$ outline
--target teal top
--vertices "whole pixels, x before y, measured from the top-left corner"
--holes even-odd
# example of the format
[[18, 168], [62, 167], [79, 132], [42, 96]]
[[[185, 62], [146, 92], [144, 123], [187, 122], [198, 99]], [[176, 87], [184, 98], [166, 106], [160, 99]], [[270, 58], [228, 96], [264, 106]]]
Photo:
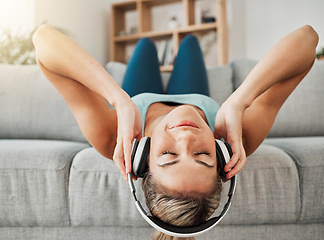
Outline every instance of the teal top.
[[220, 107], [218, 103], [211, 98], [205, 95], [197, 94], [177, 94], [173, 95], [167, 94], [143, 93], [142, 93], [132, 97], [133, 101], [137, 106], [141, 114], [142, 119], [143, 133], [144, 137], [145, 120], [146, 114], [148, 109], [150, 105], [157, 102], [168, 103], [183, 104], [187, 104], [195, 106], [201, 109], [204, 113], [206, 117], [208, 124], [213, 133], [216, 118], [216, 114]]

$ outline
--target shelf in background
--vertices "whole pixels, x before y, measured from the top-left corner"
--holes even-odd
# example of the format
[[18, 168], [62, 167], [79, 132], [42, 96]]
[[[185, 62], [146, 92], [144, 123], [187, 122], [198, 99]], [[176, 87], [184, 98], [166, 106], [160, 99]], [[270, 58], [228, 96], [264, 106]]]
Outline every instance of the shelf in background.
[[172, 3], [175, 3], [183, 1], [184, 0], [129, 0], [131, 1], [127, 1], [118, 3], [114, 3], [114, 8], [126, 11], [135, 10], [136, 10], [136, 4], [138, 3], [142, 3], [151, 7], [157, 6], [164, 5]]
[[168, 38], [175, 34], [184, 34], [194, 32], [206, 31], [213, 30], [213, 29], [217, 30], [217, 23], [203, 23], [205, 24], [194, 25], [176, 29], [170, 30], [151, 31], [147, 32], [140, 33], [132, 35], [120, 36], [115, 36], [114, 39], [115, 42], [126, 42], [137, 41], [137, 40], [145, 37], [154, 38]]
[[125, 11], [137, 10], [136, 9], [136, 2], [138, 1], [128, 1], [124, 2], [116, 3], [113, 5], [113, 8], [118, 9]]
[[184, 0], [138, 0], [141, 2], [149, 4], [151, 6], [157, 6], [166, 4], [175, 3], [183, 1]]
[[[213, 13], [216, 18], [216, 22], [210, 23], [203, 23], [201, 24], [196, 22], [196, 2], [201, 0], [126, 0], [122, 2], [111, 4], [110, 38], [110, 61], [126, 62], [127, 47], [134, 44], [140, 39], [145, 37], [150, 38], [154, 41], [167, 40], [172, 40], [173, 48], [168, 52], [172, 52], [174, 57], [176, 55], [181, 41], [186, 35], [191, 34], [204, 35], [200, 33], [212, 31], [217, 31], [217, 63], [220, 65], [224, 65], [228, 63], [228, 41], [226, 5], [226, 0], [207, 0], [216, 5], [217, 13]], [[152, 10], [157, 6], [162, 5], [172, 4], [175, 3], [181, 3], [181, 10], [183, 17], [183, 27], [172, 29], [153, 30], [153, 24], [154, 14]], [[136, 19], [132, 24], [136, 25], [137, 33], [126, 35], [121, 34], [127, 32], [126, 14], [135, 11]], [[172, 66], [163, 66], [160, 70], [169, 72], [172, 71]], [[180, 12], [178, 16], [182, 16]]]

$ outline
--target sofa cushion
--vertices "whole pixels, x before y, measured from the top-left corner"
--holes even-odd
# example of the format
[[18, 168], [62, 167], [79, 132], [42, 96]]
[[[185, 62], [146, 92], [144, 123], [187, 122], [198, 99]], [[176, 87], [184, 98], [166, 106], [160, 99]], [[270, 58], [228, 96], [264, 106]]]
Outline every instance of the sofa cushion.
[[68, 195], [68, 178], [70, 166], [73, 158], [76, 153], [89, 145], [81, 143], [57, 141], [23, 140], [0, 140], [0, 227], [37, 226], [69, 226]]
[[[243, 224], [284, 223], [296, 222], [299, 216], [300, 206], [298, 176], [297, 170], [295, 164], [285, 152], [273, 146], [262, 145], [254, 154], [250, 156], [247, 164], [238, 177], [237, 188], [231, 209], [220, 224], [235, 224], [239, 225]], [[78, 153], [74, 160], [71, 168], [70, 187], [70, 208], [71, 222], [73, 226], [126, 226], [130, 224], [133, 226], [147, 226], [147, 224], [137, 211], [128, 186], [128, 183], [124, 182], [119, 171], [116, 167], [113, 162], [101, 156], [95, 149], [89, 148]], [[141, 203], [145, 206], [145, 201], [141, 189], [139, 180], [135, 182]], [[226, 200], [227, 186], [228, 185], [224, 184], [222, 203]], [[221, 206], [215, 215], [219, 213], [223, 206]]]
[[231, 68], [232, 66], [233, 72], [233, 85], [234, 89], [237, 89], [245, 79], [248, 75], [249, 73], [257, 63], [257, 61], [248, 59], [236, 59], [230, 63]]
[[[286, 137], [309, 136], [324, 136], [324, 111], [321, 111], [324, 100], [324, 61], [317, 61], [308, 74], [287, 100], [281, 109], [269, 134], [270, 137]], [[240, 59], [232, 62], [231, 65], [233, 69], [233, 81], [235, 89], [242, 83], [248, 74], [256, 64], [256, 61], [244, 59]]]
[[0, 138], [5, 139], [52, 139], [59, 140], [86, 141], [81, 132], [71, 112], [65, 103], [63, 99], [51, 84], [45, 77], [37, 65], [8, 65], [0, 64], [0, 104], [1, 108], [0, 121]]
[[323, 109], [324, 97], [324, 61], [317, 61], [306, 77], [304, 79], [291, 95], [283, 106], [279, 113], [269, 136], [277, 137], [286, 136], [284, 137], [305, 136], [324, 136], [324, 113]]
[[[69, 189], [70, 199], [70, 207], [71, 223], [73, 227], [88, 226], [131, 226], [135, 227], [148, 225], [137, 210], [129, 188], [128, 183], [124, 181], [119, 171], [112, 160], [107, 159], [102, 156], [93, 148], [88, 148], [78, 153], [73, 162], [71, 169]], [[134, 183], [139, 194], [139, 199], [145, 208], [145, 203], [141, 188], [141, 181], [139, 179]]]
[[[232, 205], [229, 211], [220, 224], [223, 225], [227, 224], [231, 225], [278, 224], [297, 222], [300, 211], [300, 193], [297, 168], [292, 159], [282, 150], [273, 146], [262, 144], [253, 154], [248, 157], [247, 163], [237, 176], [237, 186]], [[224, 189], [224, 193], [227, 193], [226, 189]], [[224, 201], [223, 196], [221, 201]]]
[[121, 86], [123, 81], [124, 76], [126, 71], [127, 65], [123, 63], [111, 61], [112, 62], [108, 62], [105, 66], [106, 71], [110, 74], [119, 86]]
[[210, 93], [210, 97], [212, 98], [220, 104], [221, 104], [232, 94], [233, 90], [232, 73], [233, 75], [232, 69], [230, 65], [225, 65], [227, 66], [220, 66], [207, 69]]
[[301, 138], [285, 138], [267, 139], [265, 143], [273, 145], [284, 150], [294, 161], [298, 168], [299, 177], [301, 193], [301, 211], [299, 220], [302, 222], [324, 222], [324, 183], [323, 179], [324, 173], [324, 137], [305, 137]]

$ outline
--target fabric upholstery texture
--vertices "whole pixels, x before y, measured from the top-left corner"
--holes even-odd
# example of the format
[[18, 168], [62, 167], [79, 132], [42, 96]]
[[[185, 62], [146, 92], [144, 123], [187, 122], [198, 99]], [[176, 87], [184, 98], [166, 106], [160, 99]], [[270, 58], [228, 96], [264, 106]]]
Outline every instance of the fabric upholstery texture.
[[0, 140], [0, 227], [35, 226], [69, 226], [68, 201], [68, 186], [69, 170], [74, 154], [89, 145], [83, 143], [56, 141], [32, 140]]
[[[120, 239], [139, 240], [150, 240], [150, 237], [154, 230], [150, 227], [85, 227], [63, 228], [54, 227], [44, 228], [36, 227], [28, 228], [16, 227], [14, 228], [0, 228], [0, 240], [32, 239], [49, 240], [81, 240], [105, 240], [109, 239], [116, 240]], [[215, 230], [197, 236], [195, 240], [226, 239], [256, 239], [269, 240], [278, 239], [283, 240], [300, 239], [321, 240], [324, 234], [323, 224], [309, 223], [303, 224], [289, 224], [245, 225], [219, 225], [215, 227]]]
[[[137, 211], [127, 183], [123, 179], [112, 161], [103, 157], [86, 142], [69, 109], [55, 89], [45, 78], [37, 66], [20, 66], [0, 65], [0, 239], [73, 239], [149, 239], [154, 229], [147, 224]], [[248, 162], [238, 176], [237, 186], [232, 205], [224, 219], [212, 230], [196, 238], [197, 240], [216, 239], [322, 239], [324, 235], [324, 120], [324, 113], [321, 105], [324, 100], [324, 62], [318, 61], [305, 79], [290, 97], [279, 113], [268, 139], [248, 158]], [[241, 83], [257, 62], [252, 60], [240, 59], [226, 66], [221, 66], [208, 69], [208, 75], [211, 97], [221, 104]], [[121, 86], [126, 64], [110, 62], [105, 66], [107, 70]], [[227, 199], [228, 184], [224, 183], [223, 195], [220, 208], [215, 212], [214, 216], [218, 215]], [[144, 197], [141, 188], [141, 181], [137, 180], [135, 184], [140, 200], [146, 210]], [[162, 73], [162, 81], [165, 90], [171, 73]]]
[[[323, 82], [324, 70], [324, 61], [316, 61], [312, 69], [287, 100], [281, 109], [269, 134], [269, 137], [287, 137], [310, 136], [324, 136], [324, 113], [322, 104], [324, 101], [324, 86]], [[236, 89], [244, 80], [248, 74], [256, 64], [256, 61], [240, 59], [231, 63], [233, 70], [233, 79], [234, 89]]]
[[[72, 226], [130, 226], [144, 227], [149, 225], [146, 222], [138, 213], [131, 195], [128, 183], [124, 181], [119, 171], [115, 166], [113, 161], [103, 158], [94, 148], [88, 148], [78, 153], [75, 158], [71, 169], [70, 184], [69, 190], [70, 200], [71, 222]], [[145, 207], [145, 201], [142, 193], [141, 196], [141, 179], [135, 182], [136, 189], [138, 190], [141, 202]]]
[[302, 138], [285, 138], [267, 139], [266, 143], [279, 147], [285, 151], [293, 160], [298, 167], [300, 191], [302, 192], [301, 197], [301, 211], [299, 221], [304, 222], [309, 222], [324, 221], [324, 183], [323, 179], [324, 173], [324, 165], [323, 161], [324, 151], [324, 137], [304, 137]]
[[237, 183], [237, 187], [231, 209], [220, 224], [233, 224], [242, 225], [265, 224], [283, 224], [297, 221], [299, 217], [300, 201], [300, 193], [297, 167], [287, 154], [279, 148], [263, 144], [258, 149], [255, 153], [248, 157], [247, 163], [238, 175]]
[[324, 70], [324, 61], [317, 61], [309, 73], [291, 95], [285, 103], [279, 113], [272, 129], [268, 137], [287, 137], [310, 136], [324, 136], [324, 113], [323, 109], [324, 97], [324, 86], [323, 82]]
[[77, 141], [86, 142], [72, 114], [63, 99], [41, 72], [37, 65], [12, 65], [0, 64], [0, 80], [1, 84], [0, 93], [0, 104], [1, 108], [0, 121], [0, 138], [7, 139], [40, 139], [63, 140]]

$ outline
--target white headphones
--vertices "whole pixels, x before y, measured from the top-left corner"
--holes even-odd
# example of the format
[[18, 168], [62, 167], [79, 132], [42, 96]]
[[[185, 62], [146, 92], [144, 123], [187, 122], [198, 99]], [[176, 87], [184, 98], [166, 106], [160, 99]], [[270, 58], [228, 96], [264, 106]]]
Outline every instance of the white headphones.
[[[228, 211], [230, 207], [232, 198], [234, 194], [236, 186], [236, 176], [232, 176], [230, 183], [230, 188], [228, 194], [228, 199], [220, 215], [212, 218], [201, 224], [197, 226], [189, 227], [181, 227], [172, 225], [164, 222], [158, 218], [153, 216], [148, 215], [143, 208], [136, 195], [136, 190], [132, 178], [132, 172], [129, 175], [129, 186], [137, 208], [139, 212], [146, 221], [153, 227], [157, 230], [166, 234], [177, 237], [188, 237], [197, 235], [205, 232], [211, 229], [215, 226], [221, 221]], [[132, 170], [135, 175], [142, 178], [148, 170], [147, 156], [148, 156], [150, 148], [150, 137], [143, 137], [139, 143], [137, 139], [134, 139], [133, 144], [131, 157], [132, 161]], [[226, 173], [224, 170], [225, 165], [228, 163], [233, 154], [229, 143], [225, 143], [219, 140], [215, 139], [218, 171], [222, 179], [226, 179]]]

